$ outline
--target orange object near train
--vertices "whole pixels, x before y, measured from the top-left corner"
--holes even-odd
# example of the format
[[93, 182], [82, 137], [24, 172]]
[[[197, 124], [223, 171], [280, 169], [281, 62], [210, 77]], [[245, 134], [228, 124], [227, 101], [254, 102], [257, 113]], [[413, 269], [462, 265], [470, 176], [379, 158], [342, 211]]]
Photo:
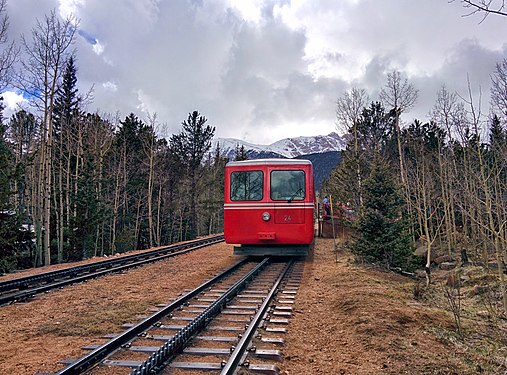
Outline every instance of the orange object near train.
[[314, 240], [314, 219], [315, 199], [313, 169], [312, 163], [308, 160], [292, 159], [259, 159], [229, 162], [225, 168], [224, 205], [224, 231], [225, 241], [230, 244], [235, 244], [234, 253], [242, 255], [278, 255], [283, 256], [306, 255]]

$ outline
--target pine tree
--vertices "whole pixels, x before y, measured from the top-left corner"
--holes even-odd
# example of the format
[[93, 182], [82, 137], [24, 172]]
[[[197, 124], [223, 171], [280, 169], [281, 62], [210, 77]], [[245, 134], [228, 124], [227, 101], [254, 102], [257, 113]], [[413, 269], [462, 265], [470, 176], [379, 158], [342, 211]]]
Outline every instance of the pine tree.
[[237, 144], [235, 150], [235, 156], [234, 160], [237, 161], [241, 161], [249, 159], [246, 151], [244, 145], [239, 146], [239, 144]]
[[394, 267], [400, 267], [405, 270], [410, 270], [414, 268], [412, 255], [413, 250], [407, 228], [407, 224], [402, 215], [404, 204], [393, 178], [390, 174], [387, 163], [376, 158], [373, 163], [371, 175], [364, 183], [364, 209], [357, 223], [357, 231], [358, 235], [352, 245], [352, 252], [367, 262], [380, 262], [389, 268]]
[[[79, 105], [81, 101], [77, 87], [77, 70], [72, 54], [67, 61], [62, 81], [59, 85], [56, 94], [53, 115], [53, 121], [55, 142], [54, 159], [55, 179], [56, 183], [54, 192], [56, 205], [53, 213], [56, 219], [56, 231], [55, 236], [58, 249], [58, 263], [62, 262], [66, 256], [64, 252], [64, 246], [73, 248], [80, 247], [82, 239], [76, 237], [77, 230], [70, 231], [71, 227], [76, 229], [77, 209], [81, 171], [83, 160], [83, 131], [80, 119], [81, 115]], [[71, 233], [74, 238], [68, 238]], [[71, 258], [77, 259], [72, 255]]]
[[189, 227], [187, 232], [186, 239], [196, 238], [197, 232], [197, 215], [196, 206], [198, 193], [197, 190], [197, 185], [202, 175], [201, 172], [202, 168], [201, 163], [204, 157], [211, 147], [211, 142], [215, 132], [215, 128], [209, 125], [205, 125], [207, 121], [205, 117], [200, 115], [198, 110], [188, 114], [187, 120], [182, 123], [182, 133], [173, 135], [170, 139], [170, 146], [173, 153], [185, 167], [189, 182], [189, 201], [190, 207], [188, 208], [189, 218]]
[[341, 162], [333, 172], [329, 180], [323, 188], [332, 194], [338, 200], [342, 202], [347, 202], [359, 215], [362, 209], [364, 189], [363, 182], [370, 175], [372, 167], [371, 164], [377, 155], [382, 155], [383, 158], [392, 157], [394, 118], [391, 113], [386, 114], [380, 102], [372, 102], [368, 108], [364, 108], [360, 116], [354, 129], [356, 134], [349, 134], [349, 140], [345, 150], [342, 151]]
[[18, 264], [18, 260], [23, 254], [24, 248], [31, 243], [29, 237], [30, 233], [24, 229], [21, 225], [20, 217], [16, 211], [14, 203], [12, 198], [14, 194], [11, 182], [16, 179], [16, 168], [13, 151], [11, 145], [7, 139], [7, 127], [3, 122], [3, 98], [0, 98], [0, 199], [0, 272], [6, 272], [16, 268]]
[[71, 125], [71, 120], [79, 113], [79, 104], [81, 100], [78, 94], [77, 83], [77, 69], [75, 65], [74, 59], [71, 55], [68, 60], [61, 84], [58, 88], [55, 100], [54, 115], [53, 121], [54, 120], [55, 131], [61, 130], [63, 127]]
[[120, 121], [120, 129], [116, 135], [115, 146], [115, 152], [117, 159], [117, 165], [118, 191], [116, 192], [119, 206], [114, 211], [118, 210], [117, 215], [118, 236], [115, 240], [119, 251], [128, 251], [146, 246], [144, 235], [140, 235], [141, 231], [141, 215], [144, 211], [146, 204], [146, 200], [142, 193], [146, 191], [147, 181], [148, 178], [146, 169], [143, 163], [143, 138], [145, 131], [146, 125], [131, 112], [124, 121]]

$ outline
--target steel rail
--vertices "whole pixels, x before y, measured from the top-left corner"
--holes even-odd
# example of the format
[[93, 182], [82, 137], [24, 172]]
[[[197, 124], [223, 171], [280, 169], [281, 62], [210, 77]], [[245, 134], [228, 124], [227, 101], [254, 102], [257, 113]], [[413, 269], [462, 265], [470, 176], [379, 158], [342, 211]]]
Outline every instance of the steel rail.
[[113, 259], [109, 259], [96, 262], [89, 264], [71, 267], [64, 269], [46, 272], [35, 275], [12, 279], [0, 282], [0, 292], [3, 292], [16, 289], [23, 289], [36, 282], [44, 282], [50, 280], [59, 279], [65, 277], [88, 272], [105, 267], [109, 268], [115, 265], [135, 261], [139, 259], [146, 259], [177, 250], [187, 248], [199, 243], [212, 243], [223, 240], [223, 235], [219, 235], [207, 238], [195, 240], [183, 243], [172, 244], [158, 249], [141, 253], [129, 255]]
[[203, 330], [210, 321], [221, 311], [228, 301], [238, 294], [255, 275], [265, 268], [270, 261], [270, 258], [264, 258], [259, 264], [246, 275], [238, 281], [221, 296], [193, 320], [190, 322], [173, 337], [163, 345], [138, 367], [131, 372], [131, 375], [147, 375], [160, 372], [175, 355], [179, 353], [195, 334]]
[[[65, 270], [54, 271], [30, 277], [21, 278], [17, 280], [7, 281], [0, 285], [0, 291], [3, 284], [5, 284], [4, 289], [9, 285], [13, 291], [16, 282], [25, 286], [36, 282], [41, 283], [46, 281], [48, 284], [10, 294], [5, 294], [0, 296], [0, 306], [18, 300], [29, 298], [36, 294], [42, 293], [47, 291], [101, 276], [110, 273], [117, 272], [149, 263], [161, 260], [205, 247], [211, 244], [223, 241], [223, 235], [206, 239], [180, 244], [173, 245], [160, 249], [140, 254], [136, 254], [116, 259], [97, 262], [89, 265], [73, 267]], [[50, 282], [63, 277], [71, 277], [65, 280], [54, 282]], [[88, 272], [80, 277], [74, 275]], [[122, 264], [117, 266], [114, 264]]]
[[141, 333], [145, 331], [166, 316], [209, 287], [232, 273], [248, 262], [248, 258], [240, 261], [228, 269], [211, 279], [205, 282], [193, 290], [177, 299], [159, 311], [137, 324], [118, 336], [105, 343], [78, 360], [58, 372], [57, 375], [80, 374], [90, 369], [112, 354], [117, 350], [137, 337]]
[[236, 347], [221, 371], [221, 375], [233, 375], [237, 369], [241, 364], [242, 359], [249, 347], [255, 333], [279, 288], [282, 281], [295, 262], [293, 257], [281, 273], [271, 289], [254, 317], [244, 333]]

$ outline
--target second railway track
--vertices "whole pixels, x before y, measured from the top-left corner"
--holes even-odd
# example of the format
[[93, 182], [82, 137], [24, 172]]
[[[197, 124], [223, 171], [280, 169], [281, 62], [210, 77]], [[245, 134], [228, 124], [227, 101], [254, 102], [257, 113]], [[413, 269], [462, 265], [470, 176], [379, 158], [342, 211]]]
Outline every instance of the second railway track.
[[[204, 370], [232, 374], [240, 367], [247, 368], [249, 372], [278, 374], [277, 361], [281, 360], [280, 347], [283, 343], [283, 335], [302, 274], [303, 263], [294, 259], [276, 260], [266, 258], [260, 261], [244, 260], [167, 305], [160, 306], [154, 314], [135, 324], [126, 325], [127, 330], [101, 345], [86, 347], [91, 352], [77, 360], [72, 360], [68, 366], [58, 372], [58, 375], [90, 373], [126, 373], [127, 368], [133, 374], [149, 374], [162, 373], [170, 369]], [[126, 369], [115, 371], [113, 367]]]
[[137, 267], [153, 262], [161, 260], [178, 255], [223, 241], [223, 235], [219, 235], [191, 241], [170, 245], [154, 250], [101, 261], [92, 263], [39, 274], [0, 282], [0, 306], [14, 302], [26, 300], [40, 293], [105, 275], [110, 273], [123, 271], [130, 268]]

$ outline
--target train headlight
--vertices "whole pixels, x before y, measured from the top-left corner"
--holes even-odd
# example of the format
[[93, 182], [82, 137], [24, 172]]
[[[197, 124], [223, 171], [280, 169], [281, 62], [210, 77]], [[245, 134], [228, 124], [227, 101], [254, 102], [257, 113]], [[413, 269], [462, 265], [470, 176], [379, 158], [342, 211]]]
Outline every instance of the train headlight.
[[269, 221], [270, 220], [270, 216], [269, 212], [264, 212], [262, 215], [262, 219], [265, 221]]

